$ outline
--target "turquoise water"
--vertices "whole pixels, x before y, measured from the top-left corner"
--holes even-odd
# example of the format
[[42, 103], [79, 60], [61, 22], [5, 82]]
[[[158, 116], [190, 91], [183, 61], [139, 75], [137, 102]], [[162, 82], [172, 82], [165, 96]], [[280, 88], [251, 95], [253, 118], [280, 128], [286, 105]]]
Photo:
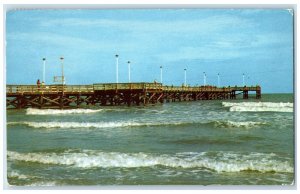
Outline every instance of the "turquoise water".
[[251, 99], [247, 100], [182, 102], [143, 107], [102, 107], [72, 110], [40, 110], [32, 109], [7, 111], [7, 180], [10, 185], [35, 186], [95, 185], [289, 185], [294, 183], [294, 139], [293, 94], [265, 94], [261, 100]]

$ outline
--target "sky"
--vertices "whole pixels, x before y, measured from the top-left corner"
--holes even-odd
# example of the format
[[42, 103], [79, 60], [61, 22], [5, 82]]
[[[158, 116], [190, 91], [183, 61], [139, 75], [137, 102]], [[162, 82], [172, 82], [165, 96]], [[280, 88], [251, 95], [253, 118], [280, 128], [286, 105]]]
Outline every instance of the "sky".
[[162, 68], [164, 85], [182, 85], [184, 81], [184, 69], [186, 69], [186, 82], [191, 86], [198, 86], [204, 84], [203, 71], [206, 75], [206, 83], [210, 85], [218, 85], [218, 73], [220, 77], [220, 86], [226, 86], [243, 85], [243, 73], [246, 85], [261, 85], [263, 93], [293, 93], [293, 11], [284, 9], [130, 9], [92, 10], [82, 9], [58, 10], [43, 9], [39, 10], [13, 10], [8, 12], [6, 16], [6, 84], [36, 84], [37, 79], [43, 80], [43, 58], [46, 58], [46, 84], [54, 84], [53, 77], [61, 75], [61, 66], [60, 57], [64, 56], [64, 72], [67, 84], [116, 83], [116, 60], [115, 55], [119, 54], [119, 82], [128, 82], [128, 61], [131, 61], [131, 82], [160, 82], [160, 65]]

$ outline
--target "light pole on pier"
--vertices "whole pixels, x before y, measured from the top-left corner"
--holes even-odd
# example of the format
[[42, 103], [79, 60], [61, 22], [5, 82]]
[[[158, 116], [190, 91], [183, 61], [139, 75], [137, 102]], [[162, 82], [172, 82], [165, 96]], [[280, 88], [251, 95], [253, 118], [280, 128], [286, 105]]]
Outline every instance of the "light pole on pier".
[[186, 81], [186, 71], [187, 69], [185, 67], [184, 72], [184, 86], [187, 86]]
[[218, 87], [220, 87], [220, 74], [218, 72], [217, 76], [218, 74]]
[[164, 67], [160, 66], [160, 79], [161, 85], [163, 81], [163, 78], [162, 75], [163, 77], [162, 72], [162, 68]]
[[118, 59], [119, 55], [117, 54], [115, 55], [116, 59], [116, 83], [118, 83]]
[[243, 72], [243, 86], [245, 86], [245, 74]]
[[131, 69], [131, 65], [130, 67], [131, 63], [132, 62], [128, 61], [128, 74], [129, 84], [131, 81], [131, 73], [130, 75], [131, 71], [130, 73]]
[[204, 87], [206, 84], [206, 74], [207, 73], [203, 72], [203, 77]]
[[41, 59], [43, 60], [43, 78], [42, 82], [45, 83], [45, 68], [46, 62], [46, 58]]
[[62, 85], [63, 85], [65, 81], [64, 76], [64, 63], [63, 62], [64, 58], [62, 57], [60, 57], [62, 70], [62, 79], [61, 77], [62, 81]]

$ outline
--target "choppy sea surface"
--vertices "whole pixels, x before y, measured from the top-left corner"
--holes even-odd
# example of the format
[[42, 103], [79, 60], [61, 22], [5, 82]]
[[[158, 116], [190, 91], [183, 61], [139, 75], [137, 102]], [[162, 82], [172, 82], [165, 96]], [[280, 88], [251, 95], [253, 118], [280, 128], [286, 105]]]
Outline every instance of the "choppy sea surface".
[[246, 100], [226, 100], [166, 103], [160, 105], [141, 107], [88, 107], [84, 109], [64, 110], [41, 110], [37, 109], [13, 110], [7, 110], [7, 180], [9, 185], [32, 186], [98, 185], [290, 185], [294, 183], [294, 121], [293, 94], [264, 94], [261, 100], [252, 99]]

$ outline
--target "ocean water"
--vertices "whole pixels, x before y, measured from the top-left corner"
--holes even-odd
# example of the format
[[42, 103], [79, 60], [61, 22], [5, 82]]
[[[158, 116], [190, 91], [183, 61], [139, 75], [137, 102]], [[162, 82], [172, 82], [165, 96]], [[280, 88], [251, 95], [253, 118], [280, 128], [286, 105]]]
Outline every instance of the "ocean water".
[[142, 107], [88, 107], [84, 109], [66, 110], [44, 110], [32, 109], [7, 111], [7, 180], [9, 185], [25, 186], [116, 185], [290, 185], [294, 183], [294, 127], [293, 94], [264, 94], [261, 100], [252, 99], [246, 100], [225, 100], [167, 103], [160, 105]]

